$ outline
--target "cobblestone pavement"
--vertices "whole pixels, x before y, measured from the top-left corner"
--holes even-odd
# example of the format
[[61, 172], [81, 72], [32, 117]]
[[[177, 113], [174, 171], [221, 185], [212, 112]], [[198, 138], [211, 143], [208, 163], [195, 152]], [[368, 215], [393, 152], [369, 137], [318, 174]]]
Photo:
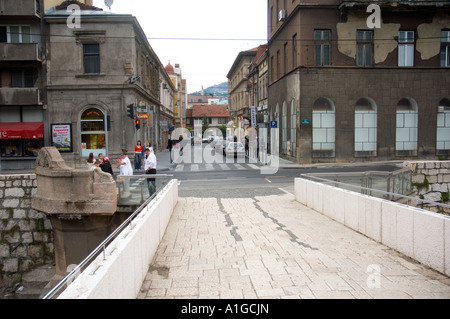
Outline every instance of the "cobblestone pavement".
[[141, 289], [138, 299], [166, 298], [236, 299], [259, 298], [355, 298], [360, 299], [383, 298], [450, 298], [450, 282], [449, 278], [314, 211], [295, 201], [294, 195], [278, 189], [278, 193], [247, 196], [241, 191], [235, 190], [232, 197], [217, 193], [200, 199], [192, 193], [184, 193], [189, 197], [180, 197], [165, 234]]

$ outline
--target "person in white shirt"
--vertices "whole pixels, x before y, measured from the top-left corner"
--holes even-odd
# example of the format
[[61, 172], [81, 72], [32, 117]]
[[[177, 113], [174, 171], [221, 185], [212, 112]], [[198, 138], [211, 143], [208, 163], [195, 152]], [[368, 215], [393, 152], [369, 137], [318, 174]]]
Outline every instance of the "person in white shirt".
[[[129, 159], [127, 155], [127, 150], [123, 149], [122, 150], [121, 157], [118, 161], [118, 166], [120, 170], [120, 175], [133, 175], [133, 171], [130, 160]], [[124, 189], [125, 193], [129, 193], [129, 179], [124, 179]]]
[[[157, 159], [154, 153], [150, 148], [146, 148], [145, 151], [144, 167], [146, 174], [156, 174]], [[155, 179], [153, 178], [147, 178], [147, 185], [149, 192], [149, 196], [152, 196], [156, 191], [156, 186]]]

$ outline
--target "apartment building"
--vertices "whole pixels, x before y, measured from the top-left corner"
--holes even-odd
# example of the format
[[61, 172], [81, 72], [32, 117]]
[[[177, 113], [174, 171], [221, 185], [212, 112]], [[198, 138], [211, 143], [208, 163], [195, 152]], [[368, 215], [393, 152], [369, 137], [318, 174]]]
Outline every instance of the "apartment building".
[[42, 34], [43, 10], [40, 1], [32, 0], [0, 0], [0, 127], [0, 169], [33, 168], [38, 150], [44, 145], [45, 118], [45, 91], [44, 42]]
[[258, 47], [250, 50], [240, 52], [237, 56], [227, 75], [228, 81], [229, 102], [231, 117], [236, 127], [243, 128], [248, 125], [250, 116], [250, 109], [251, 103], [250, 96], [249, 79], [248, 75], [254, 58], [258, 51]]
[[271, 120], [278, 122], [280, 155], [300, 163], [323, 162], [347, 162], [446, 157], [450, 156], [450, 43], [450, 1], [366, 1], [322, 0], [311, 1], [295, 0], [268, 0], [269, 66], [269, 109]]
[[[0, 25], [0, 109], [1, 169], [22, 169], [34, 167], [37, 153], [42, 146], [56, 146], [69, 165], [76, 167], [85, 167], [85, 161], [90, 153], [102, 153], [114, 160], [120, 157], [121, 149], [128, 149], [131, 158], [137, 140], [151, 143], [155, 150], [165, 149], [170, 126], [175, 120], [174, 105], [175, 87], [135, 17], [125, 14], [113, 14], [92, 6], [92, 1], [78, 1], [0, 0], [0, 10], [2, 18]], [[70, 5], [75, 5], [76, 11], [68, 10]]]

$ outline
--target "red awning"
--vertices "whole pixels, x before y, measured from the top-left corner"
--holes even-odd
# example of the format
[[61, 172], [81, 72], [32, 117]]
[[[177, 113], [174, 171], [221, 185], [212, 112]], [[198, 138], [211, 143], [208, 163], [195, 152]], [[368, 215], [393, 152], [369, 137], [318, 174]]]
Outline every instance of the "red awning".
[[44, 122], [21, 122], [19, 123], [0, 123], [0, 139], [44, 139]]

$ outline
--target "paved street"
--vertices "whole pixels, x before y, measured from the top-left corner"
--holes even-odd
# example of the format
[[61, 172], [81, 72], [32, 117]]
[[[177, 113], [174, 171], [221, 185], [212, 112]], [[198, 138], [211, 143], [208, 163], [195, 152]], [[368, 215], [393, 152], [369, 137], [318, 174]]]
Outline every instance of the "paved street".
[[[261, 177], [228, 178], [226, 174], [221, 177], [195, 179], [184, 176], [180, 183], [178, 204], [139, 294], [138, 299], [168, 298], [218, 298], [222, 299], [235, 298], [241, 299], [254, 298], [354, 298], [358, 299], [385, 298], [450, 298], [450, 279], [306, 207], [295, 201], [291, 178]], [[285, 175], [293, 170], [286, 169], [279, 172], [278, 176]]]

